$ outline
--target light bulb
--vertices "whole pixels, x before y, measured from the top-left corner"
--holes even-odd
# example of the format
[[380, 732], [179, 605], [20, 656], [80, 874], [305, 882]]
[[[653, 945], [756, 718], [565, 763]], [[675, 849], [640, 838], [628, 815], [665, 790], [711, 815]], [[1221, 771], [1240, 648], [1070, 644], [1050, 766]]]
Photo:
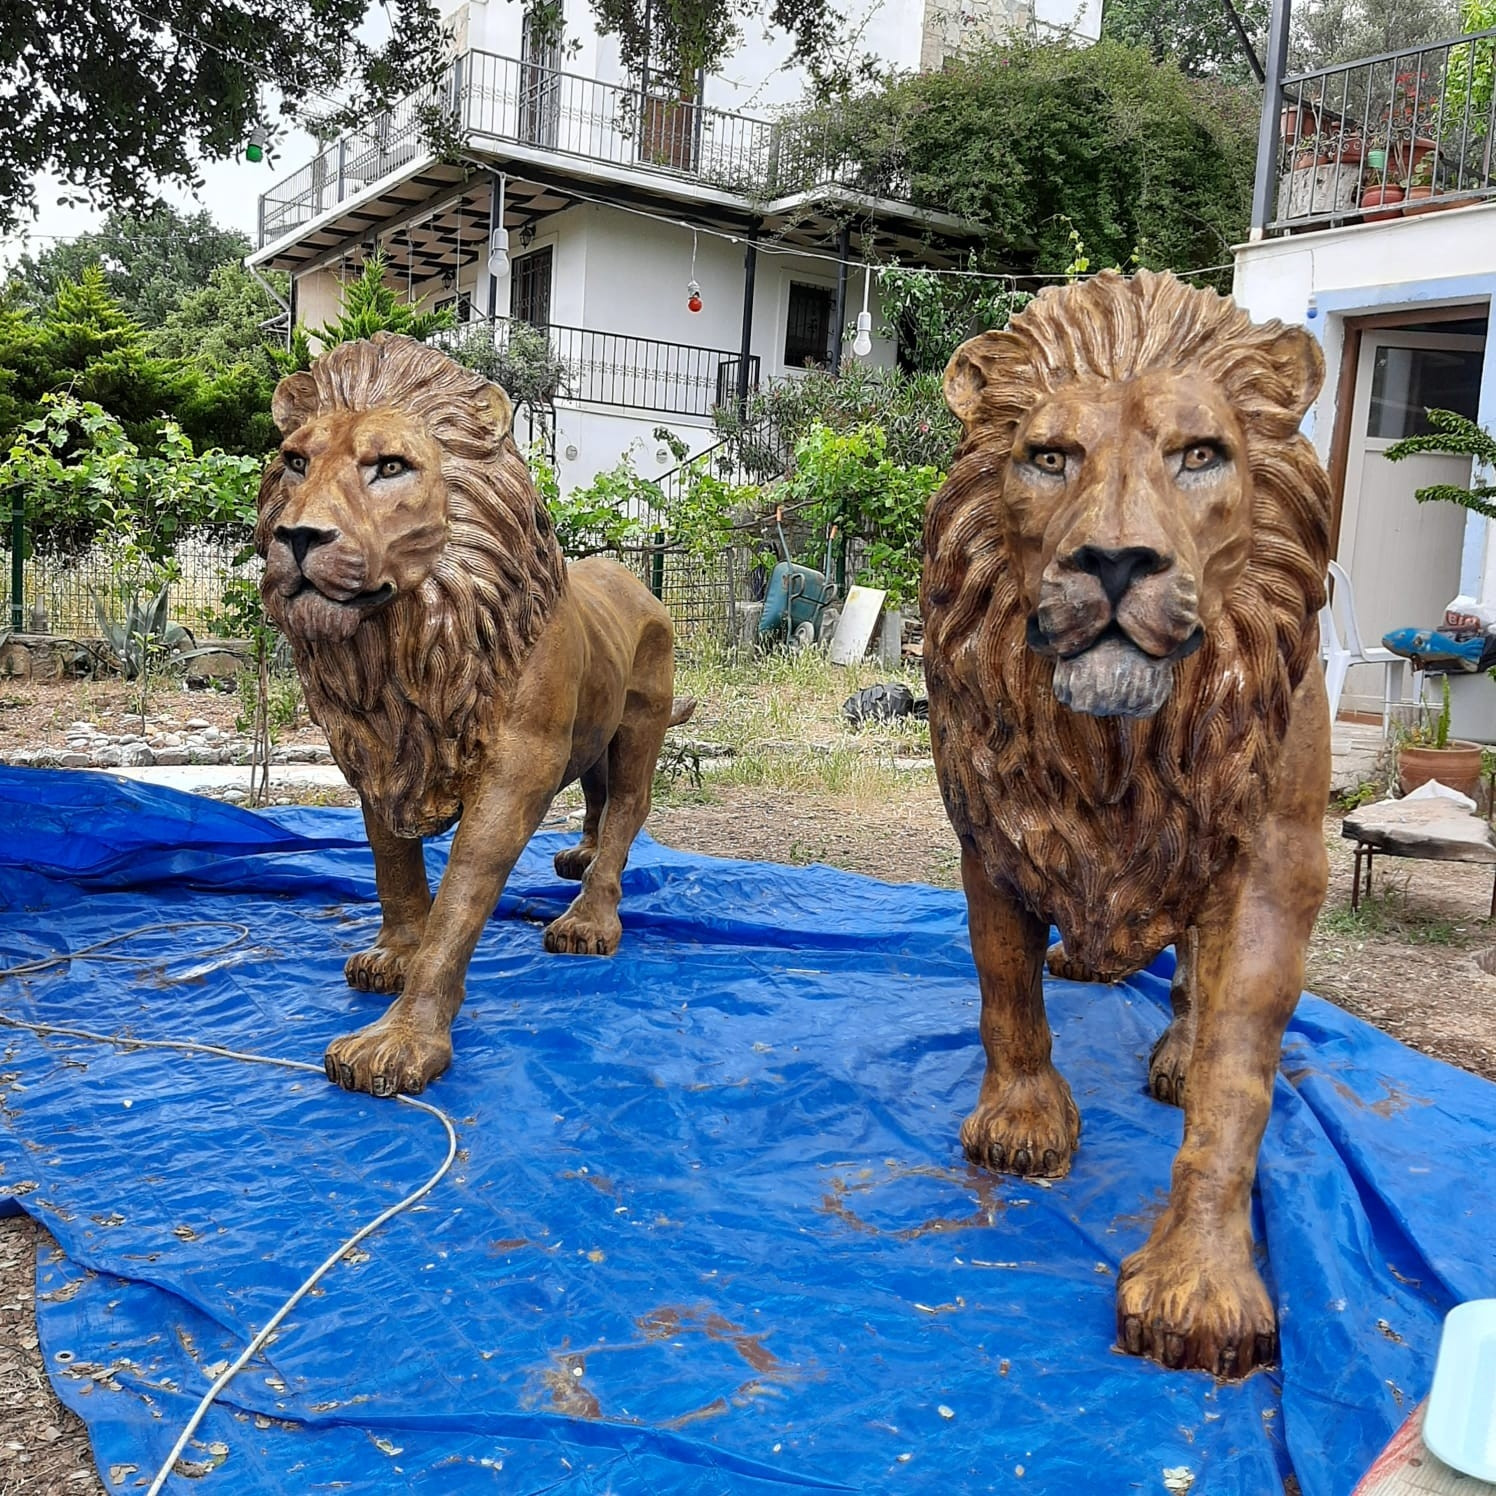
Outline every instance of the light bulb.
[[491, 235], [488, 262], [488, 268], [491, 275], [497, 279], [506, 275], [509, 269], [509, 256], [508, 252], [509, 238], [507, 229], [501, 225], [493, 230]]
[[699, 285], [694, 279], [688, 283], [688, 310], [692, 313], [699, 313], [702, 309], [703, 303], [701, 298]]
[[856, 334], [853, 344], [853, 352], [860, 357], [865, 357], [871, 352], [871, 314], [865, 310], [856, 315]]

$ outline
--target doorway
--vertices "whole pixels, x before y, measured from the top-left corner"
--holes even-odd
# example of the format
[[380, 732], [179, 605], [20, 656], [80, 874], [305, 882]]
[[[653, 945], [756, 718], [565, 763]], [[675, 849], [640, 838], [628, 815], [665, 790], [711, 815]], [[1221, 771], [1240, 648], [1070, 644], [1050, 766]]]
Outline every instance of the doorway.
[[[1344, 481], [1336, 557], [1352, 578], [1357, 619], [1365, 644], [1375, 645], [1393, 628], [1437, 625], [1449, 601], [1460, 592], [1467, 511], [1451, 503], [1418, 504], [1415, 491], [1439, 483], [1469, 485], [1471, 458], [1422, 454], [1392, 464], [1384, 454], [1397, 439], [1428, 432], [1427, 408], [1447, 409], [1476, 418], [1486, 338], [1483, 325], [1467, 320], [1414, 327], [1367, 327], [1360, 330], [1343, 464]], [[1342, 709], [1381, 712], [1381, 666], [1353, 668], [1347, 682]]]

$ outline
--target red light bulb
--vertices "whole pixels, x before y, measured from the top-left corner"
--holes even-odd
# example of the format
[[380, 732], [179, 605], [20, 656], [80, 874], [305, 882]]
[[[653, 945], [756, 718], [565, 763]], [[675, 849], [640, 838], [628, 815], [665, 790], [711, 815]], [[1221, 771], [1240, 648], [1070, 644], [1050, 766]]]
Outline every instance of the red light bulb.
[[698, 283], [694, 281], [688, 282], [688, 310], [693, 314], [701, 312], [703, 304]]

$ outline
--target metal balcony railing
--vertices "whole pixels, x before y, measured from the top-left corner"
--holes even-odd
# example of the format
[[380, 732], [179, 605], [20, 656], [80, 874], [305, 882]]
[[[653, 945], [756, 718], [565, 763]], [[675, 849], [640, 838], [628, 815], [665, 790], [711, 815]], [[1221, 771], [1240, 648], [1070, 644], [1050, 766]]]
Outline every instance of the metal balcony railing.
[[1496, 136], [1496, 28], [1372, 58], [1286, 77], [1282, 80], [1273, 206], [1266, 232], [1275, 233], [1435, 211], [1496, 196], [1492, 154]]
[[410, 98], [322, 150], [312, 161], [261, 195], [258, 242], [262, 246], [300, 226], [423, 154], [422, 110], [436, 105], [470, 138], [486, 137], [582, 160], [700, 181], [746, 196], [776, 196], [843, 179], [852, 163], [834, 158], [825, 122], [801, 121], [780, 124], [480, 51], [468, 51], [454, 60], [442, 85]]
[[[547, 394], [550, 399], [676, 415], [709, 416], [715, 407], [729, 404], [737, 397], [740, 356], [738, 351], [703, 347], [553, 323], [538, 330], [548, 337], [551, 356], [564, 370], [562, 378]], [[451, 347], [475, 334], [490, 338], [501, 355], [507, 350], [513, 319], [501, 318], [467, 324], [430, 340]], [[749, 358], [748, 387], [756, 390], [761, 369], [757, 355]]]

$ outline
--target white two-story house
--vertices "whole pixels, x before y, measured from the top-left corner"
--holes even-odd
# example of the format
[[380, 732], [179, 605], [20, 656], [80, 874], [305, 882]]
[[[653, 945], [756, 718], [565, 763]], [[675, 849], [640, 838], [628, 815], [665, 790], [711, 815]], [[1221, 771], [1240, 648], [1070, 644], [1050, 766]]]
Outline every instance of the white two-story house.
[[[515, 320], [544, 331], [567, 372], [544, 422], [566, 488], [587, 482], [632, 447], [641, 474], [661, 473], [674, 461], [652, 431], [666, 425], [697, 452], [712, 442], [711, 411], [769, 380], [840, 360], [845, 330], [862, 308], [867, 264], [954, 266], [978, 241], [973, 227], [953, 217], [859, 191], [847, 163], [830, 159], [821, 139], [782, 117], [808, 86], [802, 71], [788, 64], [789, 42], [748, 27], [739, 49], [683, 99], [680, 88], [625, 73], [615, 39], [597, 35], [584, 0], [565, 0], [563, 37], [547, 34], [532, 11], [504, 0], [469, 0], [450, 14], [454, 57], [439, 101], [466, 141], [460, 165], [439, 160], [424, 146], [413, 100], [336, 142], [261, 196], [256, 265], [290, 272], [294, 319], [313, 328], [336, 314], [342, 285], [377, 247], [387, 258], [391, 283], [424, 307], [447, 306], [502, 340]], [[850, 16], [865, 52], [905, 69], [936, 66], [966, 39], [1054, 25], [1094, 36], [1100, 20], [1072, 0], [864, 0], [865, 14]], [[892, 365], [896, 347], [875, 336], [869, 360]]]

